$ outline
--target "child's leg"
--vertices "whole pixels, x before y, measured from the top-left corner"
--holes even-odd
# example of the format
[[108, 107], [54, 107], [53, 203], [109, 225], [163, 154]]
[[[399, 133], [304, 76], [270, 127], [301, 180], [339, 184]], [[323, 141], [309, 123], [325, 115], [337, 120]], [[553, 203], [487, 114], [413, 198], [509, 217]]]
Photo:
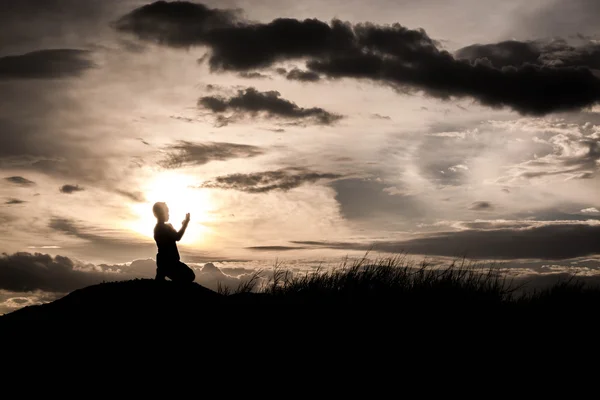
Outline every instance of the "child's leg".
[[156, 275], [155, 280], [160, 281], [165, 281], [165, 275], [161, 268], [160, 270], [160, 268], [157, 267], [156, 270]]
[[160, 281], [165, 281], [165, 275], [166, 277], [165, 269], [163, 264], [164, 264], [160, 258], [158, 254], [157, 253], [156, 260], [156, 266], [157, 264], [155, 280]]
[[178, 261], [173, 264], [169, 271], [169, 274], [167, 275], [171, 280], [179, 282], [193, 282], [195, 279], [195, 275], [192, 269], [182, 262]]

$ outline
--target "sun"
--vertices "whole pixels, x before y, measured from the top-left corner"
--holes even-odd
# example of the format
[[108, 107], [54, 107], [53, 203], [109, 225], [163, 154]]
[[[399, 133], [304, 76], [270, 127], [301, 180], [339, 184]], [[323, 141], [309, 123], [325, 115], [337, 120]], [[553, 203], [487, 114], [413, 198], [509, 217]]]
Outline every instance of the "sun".
[[178, 230], [187, 213], [191, 213], [191, 221], [180, 243], [189, 244], [201, 242], [208, 232], [208, 228], [202, 224], [210, 220], [210, 212], [213, 208], [209, 191], [205, 189], [198, 188], [198, 183], [195, 178], [181, 173], [166, 171], [159, 174], [147, 182], [143, 187], [146, 202], [133, 204], [131, 206], [135, 218], [128, 225], [131, 230], [148, 237], [153, 237], [153, 231], [156, 221], [151, 209], [155, 202], [165, 202], [169, 208], [170, 217], [169, 222]]

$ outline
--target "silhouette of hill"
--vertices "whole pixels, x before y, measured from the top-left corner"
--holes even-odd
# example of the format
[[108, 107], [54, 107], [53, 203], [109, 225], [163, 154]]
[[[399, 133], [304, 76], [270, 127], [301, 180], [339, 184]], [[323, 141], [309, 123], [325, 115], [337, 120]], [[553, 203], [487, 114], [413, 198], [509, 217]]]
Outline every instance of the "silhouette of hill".
[[160, 282], [148, 279], [104, 283], [77, 290], [51, 303], [27, 307], [0, 317], [0, 338], [10, 345], [6, 353], [39, 357], [43, 353], [47, 359], [77, 358], [82, 365], [93, 365], [99, 358], [110, 364], [116, 361], [162, 368], [187, 360], [209, 370], [214, 361], [225, 371], [231, 368], [253, 370], [253, 360], [280, 372], [311, 373], [315, 371], [348, 380], [349, 374], [399, 364], [411, 369], [443, 368], [457, 372], [455, 363], [467, 363], [471, 371], [505, 371], [525, 357], [529, 369], [549, 363], [574, 363], [590, 353], [552, 352], [556, 340], [572, 344], [596, 332], [596, 315], [600, 302], [600, 290], [581, 286], [575, 282], [565, 282], [527, 296], [516, 297], [507, 282], [494, 273], [453, 266], [444, 270], [402, 267], [392, 261], [369, 266], [355, 265], [349, 268], [289, 278], [284, 271], [275, 271], [269, 286], [258, 289], [248, 282], [232, 293], [213, 291], [195, 283]]
[[57, 327], [76, 325], [80, 328], [145, 330], [150, 327], [156, 332], [168, 330], [174, 325], [194, 328], [210, 326], [212, 330], [226, 331], [231, 328], [270, 332], [293, 326], [295, 335], [315, 331], [341, 333], [348, 331], [373, 334], [402, 326], [411, 328], [400, 332], [415, 334], [436, 330], [447, 331], [453, 325], [453, 333], [477, 331], [496, 336], [509, 332], [516, 324], [523, 331], [561, 328], [557, 321], [570, 324], [570, 330], [582, 329], [589, 324], [600, 305], [600, 289], [587, 288], [574, 282], [564, 282], [544, 290], [517, 297], [511, 284], [491, 269], [486, 271], [456, 266], [441, 270], [408, 267], [397, 260], [382, 260], [374, 265], [358, 264], [342, 269], [290, 278], [284, 270], [276, 270], [268, 286], [256, 289], [252, 280], [246, 282], [231, 294], [227, 289], [216, 292], [196, 283], [162, 282], [146, 279], [103, 283], [77, 290], [51, 303], [27, 307], [0, 317], [0, 328], [6, 330], [50, 324]]
[[90, 286], [74, 291], [64, 297], [47, 304], [29, 306], [15, 311], [2, 317], [2, 322], [15, 323], [22, 321], [94, 321], [100, 323], [109, 323], [113, 321], [138, 321], [150, 318], [158, 319], [175, 316], [193, 318], [198, 304], [214, 306], [223, 301], [223, 296], [196, 283], [180, 284], [168, 281], [159, 282], [152, 279], [136, 279], [128, 281], [109, 282]]

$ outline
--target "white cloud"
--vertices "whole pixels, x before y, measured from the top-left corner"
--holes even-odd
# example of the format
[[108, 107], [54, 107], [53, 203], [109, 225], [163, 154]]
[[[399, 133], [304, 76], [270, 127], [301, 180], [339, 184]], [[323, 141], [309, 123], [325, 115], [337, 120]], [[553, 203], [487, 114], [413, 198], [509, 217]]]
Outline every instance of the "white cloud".
[[405, 193], [393, 185], [392, 187], [387, 187], [383, 189], [383, 192], [385, 192], [389, 194], [390, 195], [402, 195]]
[[460, 170], [467, 171], [465, 170], [469, 170], [469, 167], [465, 165], [461, 164], [459, 164], [448, 168], [448, 170], [453, 171], [451, 172], [456, 172]]

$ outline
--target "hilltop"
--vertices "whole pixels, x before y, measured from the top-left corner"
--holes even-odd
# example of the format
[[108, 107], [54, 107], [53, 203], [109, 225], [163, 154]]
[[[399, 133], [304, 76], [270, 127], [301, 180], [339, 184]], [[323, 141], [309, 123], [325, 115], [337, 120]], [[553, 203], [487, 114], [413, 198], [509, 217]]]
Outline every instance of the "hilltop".
[[285, 375], [319, 373], [349, 382], [380, 369], [389, 374], [401, 368], [423, 373], [448, 371], [460, 375], [463, 367], [480, 375], [495, 371], [513, 371], [521, 365], [524, 373], [535, 373], [536, 368], [551, 365], [574, 365], [591, 356], [584, 338], [595, 338], [597, 311], [600, 306], [600, 290], [581, 286], [575, 282], [565, 282], [527, 296], [515, 296], [513, 288], [500, 276], [492, 272], [456, 267], [440, 270], [402, 267], [390, 262], [369, 266], [357, 265], [340, 270], [306, 275], [289, 279], [283, 271], [275, 272], [269, 286], [259, 288], [246, 284], [233, 292], [211, 290], [196, 283], [181, 284], [143, 279], [103, 283], [79, 289], [52, 303], [27, 307], [0, 317], [0, 338], [9, 345], [4, 353], [11, 360], [59, 360], [81, 366], [106, 365], [124, 365], [165, 369], [173, 365], [221, 374], [231, 371], [259, 375], [267, 369]]
[[377, 334], [394, 330], [399, 335], [415, 335], [436, 330], [445, 334], [476, 331], [497, 337], [508, 333], [517, 326], [522, 331], [532, 332], [547, 329], [562, 329], [568, 324], [571, 330], [587, 329], [600, 305], [600, 290], [581, 286], [575, 282], [564, 282], [526, 296], [515, 296], [510, 283], [492, 270], [480, 270], [454, 266], [441, 270], [395, 265], [392, 260], [369, 266], [358, 264], [348, 268], [290, 278], [282, 271], [276, 271], [269, 285], [256, 289], [250, 280], [231, 294], [227, 290], [214, 291], [195, 283], [183, 284], [142, 279], [98, 284], [79, 289], [51, 303], [27, 307], [0, 317], [0, 327], [6, 331], [35, 326], [54, 327], [76, 326], [80, 329], [118, 329], [122, 331], [141, 331], [151, 328], [154, 332], [169, 331], [174, 326], [185, 326], [191, 329], [210, 327], [212, 331], [227, 333], [231, 328], [254, 332], [272, 332], [293, 326], [297, 335], [302, 332], [341, 333], [349, 330], [357, 334]]

